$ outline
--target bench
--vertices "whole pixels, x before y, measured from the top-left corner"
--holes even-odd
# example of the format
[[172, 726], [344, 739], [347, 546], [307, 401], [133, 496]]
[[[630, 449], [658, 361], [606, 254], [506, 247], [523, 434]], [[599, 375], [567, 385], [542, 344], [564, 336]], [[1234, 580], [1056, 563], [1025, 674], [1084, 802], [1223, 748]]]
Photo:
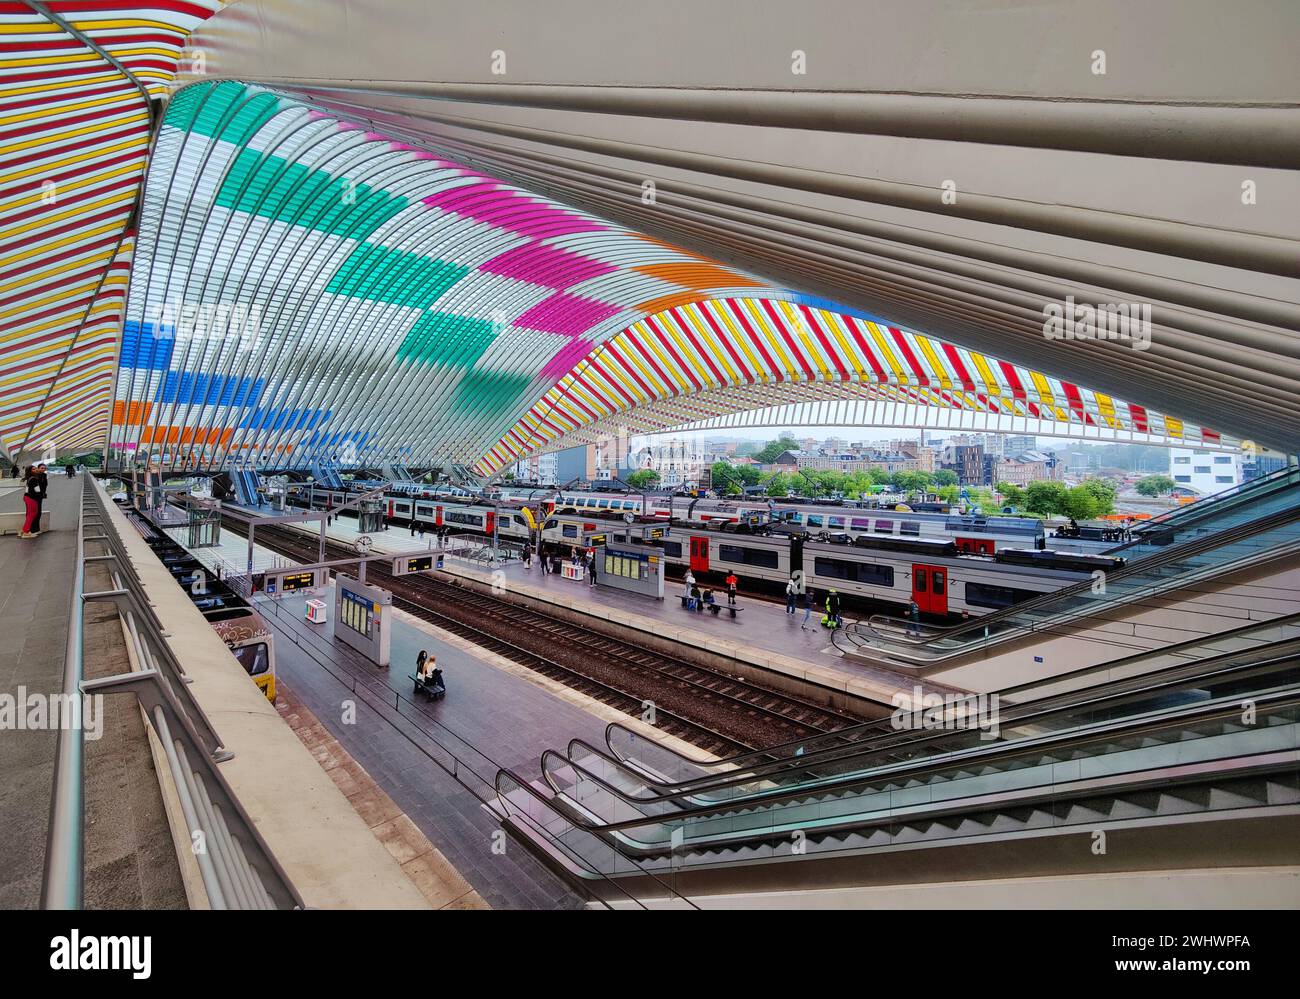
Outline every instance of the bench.
[[[743, 608], [734, 605], [715, 602], [704, 606], [711, 613], [716, 617], [725, 609], [730, 612], [730, 616], [733, 620]], [[679, 595], [682, 608], [693, 613], [701, 613], [690, 606], [691, 602], [691, 598], [684, 595]]]
[[413, 673], [407, 676], [412, 680], [414, 685], [413, 694], [422, 694], [429, 700], [441, 699], [445, 694], [446, 690], [445, 683], [441, 683], [435, 684], [427, 682]]

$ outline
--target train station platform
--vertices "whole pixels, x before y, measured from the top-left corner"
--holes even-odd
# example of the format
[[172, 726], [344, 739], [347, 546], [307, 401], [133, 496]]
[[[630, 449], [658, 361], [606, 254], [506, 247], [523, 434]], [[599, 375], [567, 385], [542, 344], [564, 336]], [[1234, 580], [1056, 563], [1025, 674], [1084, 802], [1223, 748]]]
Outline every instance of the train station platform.
[[[784, 604], [751, 597], [739, 598], [740, 610], [734, 620], [725, 608], [725, 590], [714, 590], [724, 608], [719, 614], [689, 612], [681, 606], [682, 582], [665, 582], [665, 598], [661, 601], [542, 572], [535, 559], [531, 569], [516, 561], [490, 566], [451, 556], [446, 558], [444, 572], [487, 586], [504, 586], [507, 593], [611, 623], [654, 640], [670, 640], [683, 647], [705, 651], [808, 683], [893, 706], [895, 693], [910, 697], [917, 682], [912, 676], [848, 661], [832, 643], [830, 631], [820, 625], [821, 615], [815, 608], [804, 626], [805, 610], [787, 615]], [[436, 540], [431, 533], [422, 538], [404, 528], [370, 533], [370, 552], [397, 555], [436, 551]], [[341, 517], [327, 527], [327, 538], [352, 548], [360, 535], [354, 521]], [[921, 684], [925, 691], [951, 692], [956, 689], [926, 680]], [[294, 524], [304, 533], [319, 534], [317, 524]], [[856, 619], [845, 615], [846, 626]]]
[[[51, 800], [58, 732], [52, 728], [27, 729], [22, 704], [61, 694], [72, 597], [81, 478], [70, 480], [52, 474], [46, 508], [50, 515], [50, 530], [33, 539], [19, 539], [15, 534], [0, 535], [0, 697], [13, 698], [14, 715], [5, 714], [0, 733], [0, 909], [33, 908], [39, 905]], [[5, 480], [15, 485], [0, 491], [0, 513], [18, 513], [23, 507], [18, 480]], [[25, 725], [17, 728], [21, 714]]]
[[[391, 631], [391, 663], [382, 668], [335, 639], [333, 610], [320, 625], [305, 620], [307, 594], [294, 594], [275, 598], [258, 597], [255, 604], [277, 636], [277, 675], [309, 710], [487, 904], [495, 908], [577, 908], [585, 902], [529, 853], [510, 841], [501, 848], [499, 819], [481, 806], [494, 795], [496, 771], [534, 772], [541, 754], [578, 737], [602, 746], [605, 725], [615, 720], [700, 757], [707, 755], [607, 706], [395, 609]], [[410, 677], [421, 649], [434, 655], [446, 678], [448, 693], [434, 703], [415, 695]], [[332, 609], [334, 583], [322, 598]]]

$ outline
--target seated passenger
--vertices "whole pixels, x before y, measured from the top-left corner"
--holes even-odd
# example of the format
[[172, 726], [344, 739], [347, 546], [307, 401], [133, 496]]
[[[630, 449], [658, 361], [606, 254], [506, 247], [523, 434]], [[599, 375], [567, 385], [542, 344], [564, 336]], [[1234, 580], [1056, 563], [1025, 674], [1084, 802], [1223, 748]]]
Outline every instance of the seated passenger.
[[431, 686], [435, 688], [445, 688], [445, 684], [443, 678], [443, 672], [440, 668], [433, 666], [428, 675], [426, 682]]
[[692, 585], [690, 589], [690, 595], [688, 603], [688, 609], [693, 611], [699, 608], [701, 597], [701, 593], [698, 586]]

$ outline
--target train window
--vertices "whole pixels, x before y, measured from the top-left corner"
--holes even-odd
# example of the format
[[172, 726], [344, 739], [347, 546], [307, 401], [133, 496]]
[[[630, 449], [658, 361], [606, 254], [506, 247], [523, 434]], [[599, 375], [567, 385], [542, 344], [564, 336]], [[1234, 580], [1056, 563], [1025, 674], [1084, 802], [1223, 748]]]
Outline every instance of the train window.
[[250, 676], [260, 675], [268, 671], [270, 665], [267, 645], [263, 643], [235, 648], [231, 650], [233, 654]]
[[572, 538], [577, 537], [577, 525], [571, 524], [564, 524], [562, 530], [563, 537]]
[[968, 605], [993, 609], [1000, 609], [1032, 598], [1038, 595], [1036, 592], [972, 582], [967, 582], [965, 592], [965, 600]]
[[823, 526], [823, 519], [822, 515], [814, 515], [810, 514], [807, 518], [807, 526], [812, 527], [819, 527]]
[[662, 549], [665, 555], [676, 558], [680, 558], [682, 553], [682, 546], [680, 542], [663, 541], [662, 545]]
[[893, 567], [826, 557], [816, 557], [814, 561], [814, 571], [817, 576], [835, 578], [891, 588], [894, 582]]
[[846, 520], [842, 517], [831, 516], [828, 521], [828, 526], [832, 528], [843, 528]]
[[878, 534], [893, 534], [893, 520], [878, 519], [875, 524], [874, 532]]
[[609, 506], [609, 500], [601, 500], [595, 505], [600, 509], [607, 509]]
[[718, 561], [723, 561], [772, 568], [776, 568], [778, 564], [778, 553], [772, 550], [723, 544], [719, 546]]
[[871, 522], [866, 518], [852, 518], [851, 523], [851, 529], [858, 531], [869, 531]]
[[928, 591], [928, 572], [924, 569], [918, 568], [915, 572], [915, 577], [914, 590], [918, 593], [924, 593]]
[[920, 536], [921, 531], [919, 522], [911, 521], [901, 521], [899, 532], [901, 536]]

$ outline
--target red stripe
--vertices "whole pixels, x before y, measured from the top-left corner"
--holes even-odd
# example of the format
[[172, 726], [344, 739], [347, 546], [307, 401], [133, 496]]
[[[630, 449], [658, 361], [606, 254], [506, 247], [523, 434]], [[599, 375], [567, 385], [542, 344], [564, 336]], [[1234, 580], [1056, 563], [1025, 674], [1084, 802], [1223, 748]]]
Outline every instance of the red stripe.
[[947, 343], [943, 343], [943, 350], [954, 370], [964, 389], [968, 391], [974, 391], [976, 387], [973, 379], [964, 365], [956, 347]]
[[914, 354], [901, 331], [891, 326], [888, 328], [900, 351], [917, 377], [919, 386], [930, 386], [930, 379]]
[[647, 317], [646, 322], [654, 331], [660, 341], [675, 361], [697, 391], [702, 389], [702, 385], [697, 380], [690, 368], [671, 345], [666, 334], [661, 330], [653, 317]]
[[605, 346], [605, 350], [619, 366], [622, 370], [632, 378], [651, 399], [655, 398], [658, 394], [643, 381], [635, 369], [618, 351], [610, 341]]
[[732, 315], [742, 326], [750, 338], [751, 342], [761, 354], [768, 369], [775, 377], [778, 383], [785, 382], [785, 374], [774, 360], [767, 350], [761, 336], [755, 332], [747, 318], [743, 309], [736, 305], [734, 299], [728, 299], [724, 303]]
[[870, 343], [858, 326], [858, 321], [853, 317], [845, 316], [846, 324], [859, 348], [871, 367], [880, 383], [887, 383], [889, 379], [887, 374], [879, 362]]
[[695, 348], [715, 377], [719, 386], [724, 386], [728, 385], [728, 380], [714, 363], [708, 352], [704, 350], [695, 336], [689, 324], [682, 320], [677, 307], [669, 310], [669, 312], [677, 322], [681, 331]]
[[818, 321], [814, 317], [812, 311], [805, 305], [798, 306], [803, 313], [807, 322], [829, 355], [833, 364], [842, 380], [848, 380], [848, 372], [841, 362], [837, 353], [832, 346]]
[[731, 341], [727, 332], [723, 330], [710, 309], [707, 302], [700, 302], [697, 310], [702, 314], [713, 331], [715, 336], [731, 357], [744, 377], [747, 384], [754, 384], [755, 377], [741, 358]]
[[773, 321], [778, 332], [788, 345], [809, 380], [815, 380], [815, 376], [806, 358], [796, 345], [785, 323], [776, 313], [770, 300], [764, 299], [759, 303]]
[[1028, 397], [1014, 366], [1007, 361], [998, 361], [1001, 370], [1012, 392], [1013, 399], [1027, 401]]
[[[673, 378], [668, 377], [659, 365], [651, 352], [643, 342], [641, 336], [632, 336], [629, 340], [637, 350], [652, 368], [667, 387], [670, 397], [680, 394], [680, 389]], [[654, 393], [657, 399], [659, 394]]]
[[1142, 432], [1149, 432], [1149, 423], [1146, 410], [1143, 407], [1129, 402], [1128, 406], [1135, 428]]

